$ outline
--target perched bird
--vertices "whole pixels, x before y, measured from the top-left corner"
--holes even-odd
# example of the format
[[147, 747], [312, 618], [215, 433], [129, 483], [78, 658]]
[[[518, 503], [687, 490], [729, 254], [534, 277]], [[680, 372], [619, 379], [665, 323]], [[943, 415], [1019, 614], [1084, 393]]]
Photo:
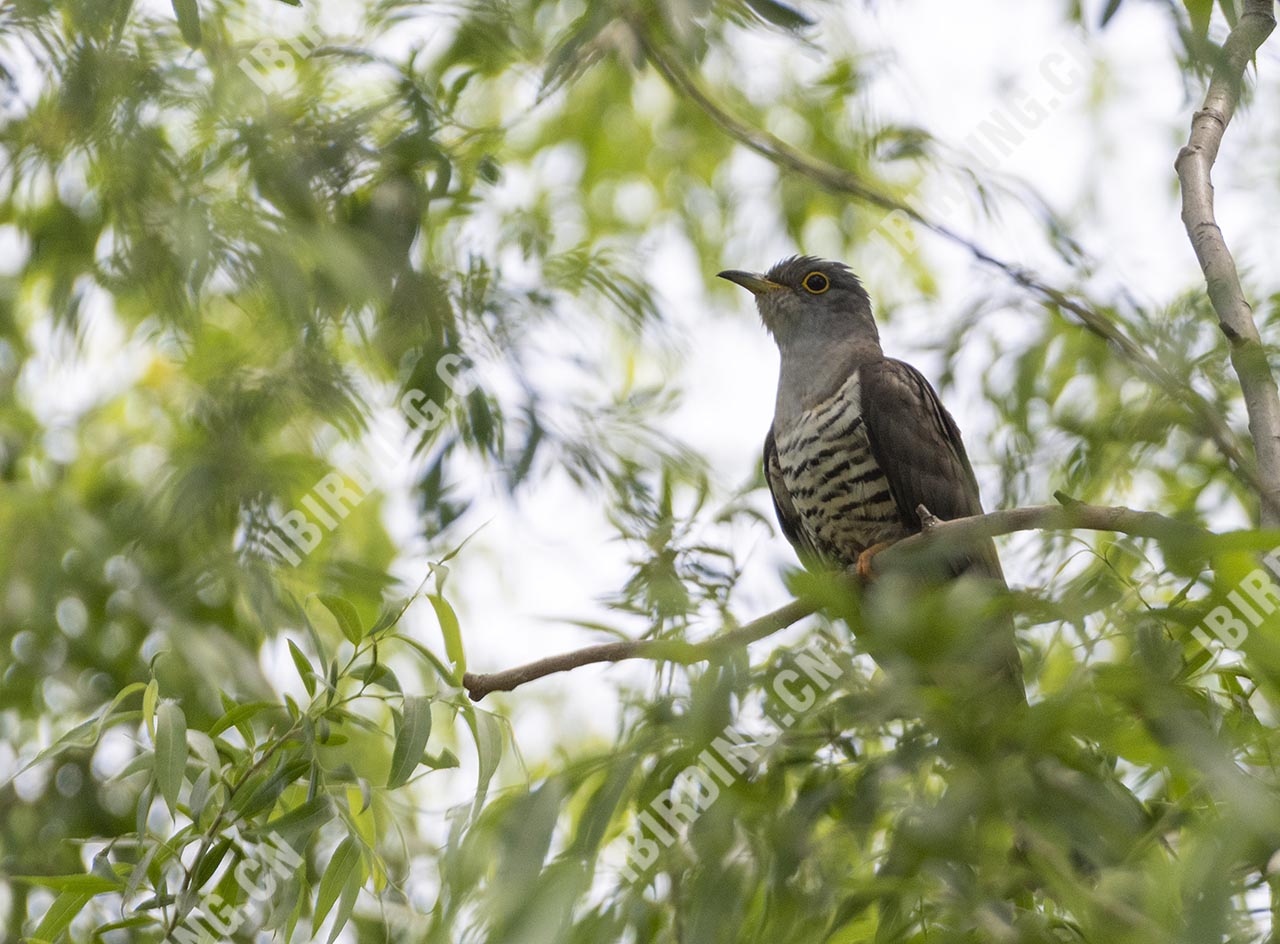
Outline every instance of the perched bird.
[[[982, 513], [978, 486], [957, 426], [924, 376], [909, 364], [884, 356], [867, 292], [846, 265], [806, 256], [784, 259], [763, 275], [731, 269], [718, 275], [751, 291], [764, 323], [779, 347], [781, 364], [774, 419], [764, 444], [764, 471], [782, 531], [807, 566], [854, 568], [865, 578], [871, 577], [871, 557], [886, 546], [921, 530], [920, 504], [943, 521]], [[990, 540], [947, 559], [950, 575], [971, 574], [1005, 586], [995, 546]], [[1010, 618], [1003, 616], [992, 629], [1000, 638], [987, 641], [994, 672], [1013, 677], [1021, 694], [1021, 669]]]

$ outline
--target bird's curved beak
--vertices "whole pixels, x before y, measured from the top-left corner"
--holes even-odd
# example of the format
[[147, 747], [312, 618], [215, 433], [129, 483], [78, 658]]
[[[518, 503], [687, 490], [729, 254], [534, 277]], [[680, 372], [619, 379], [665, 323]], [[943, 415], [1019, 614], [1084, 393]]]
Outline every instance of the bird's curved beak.
[[754, 295], [759, 296], [785, 288], [780, 284], [769, 280], [762, 275], [740, 270], [726, 270], [718, 273], [717, 277], [722, 278], [744, 287]]

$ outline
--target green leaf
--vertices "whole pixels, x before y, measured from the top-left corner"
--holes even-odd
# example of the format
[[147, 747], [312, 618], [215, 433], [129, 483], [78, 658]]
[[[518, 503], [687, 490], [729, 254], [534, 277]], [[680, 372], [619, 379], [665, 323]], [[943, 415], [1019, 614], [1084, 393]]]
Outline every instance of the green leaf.
[[212, 846], [200, 859], [196, 867], [191, 888], [198, 891], [213, 875], [216, 870], [232, 847], [232, 842], [230, 838], [224, 837]]
[[52, 941], [62, 933], [76, 916], [94, 896], [93, 892], [85, 891], [67, 890], [60, 893], [42, 919], [32, 938], [48, 941]]
[[184, 39], [190, 47], [194, 49], [200, 47], [202, 39], [200, 16], [196, 0], [172, 0], [172, 5], [176, 15], [179, 28]]
[[1207, 38], [1213, 6], [1213, 0], [1184, 0], [1184, 4], [1187, 10], [1190, 19], [1193, 32], [1202, 39]]
[[142, 927], [154, 926], [159, 923], [155, 918], [143, 915], [136, 915], [120, 921], [112, 922], [95, 928], [95, 940], [104, 940], [111, 931]]
[[333, 818], [334, 812], [333, 804], [328, 794], [322, 793], [291, 810], [267, 822], [263, 828], [265, 835], [277, 835], [283, 841], [296, 848], [301, 848], [327, 823]]
[[814, 25], [815, 21], [810, 16], [795, 8], [778, 0], [746, 0], [747, 5], [765, 22], [791, 30], [800, 30]]
[[279, 711], [281, 706], [272, 702], [252, 702], [233, 706], [209, 728], [208, 734], [213, 737], [234, 726], [241, 730], [248, 742], [252, 744], [252, 729], [247, 726], [240, 728], [240, 726], [256, 715], [266, 711]]
[[42, 762], [56, 757], [69, 750], [87, 748], [97, 743], [103, 728], [121, 702], [132, 694], [146, 688], [145, 683], [135, 682], [122, 688], [102, 713], [97, 716], [79, 723], [59, 737], [54, 743], [40, 752], [17, 773], [22, 773]]
[[147, 685], [144, 694], [142, 712], [149, 736], [154, 740], [156, 735], [155, 718], [155, 710], [158, 702], [159, 692], [159, 686], [157, 680], [153, 678]]
[[362, 870], [353, 870], [348, 876], [340, 897], [333, 926], [327, 940], [327, 944], [333, 944], [338, 935], [348, 922], [352, 914], [360, 890], [364, 883], [365, 878]]
[[[359, 808], [352, 811], [358, 816], [366, 812], [372, 804], [373, 796], [372, 789], [370, 783], [363, 778], [358, 778], [356, 789], [360, 797], [361, 801]], [[372, 842], [374, 837], [368, 836], [365, 841]]]
[[342, 840], [332, 855], [319, 883], [314, 913], [313, 928], [319, 928], [338, 897], [346, 888], [360, 861], [361, 853], [358, 845], [352, 837], [348, 836]]
[[157, 733], [155, 743], [154, 775], [156, 784], [171, 813], [177, 814], [178, 795], [183, 781], [188, 755], [188, 747], [186, 737], [186, 722], [184, 714], [176, 702], [166, 701], [157, 708]]
[[98, 874], [76, 873], [68, 875], [47, 876], [37, 875], [12, 875], [12, 879], [29, 884], [47, 888], [61, 892], [66, 891], [88, 892], [92, 894], [103, 893], [123, 888], [123, 881], [113, 880]]
[[334, 617], [345, 638], [353, 644], [358, 644], [364, 635], [358, 612], [350, 602], [340, 597], [321, 593], [318, 598]]
[[409, 601], [401, 601], [384, 605], [378, 617], [369, 631], [369, 635], [376, 635], [396, 624], [403, 614]]
[[301, 650], [292, 640], [287, 640], [291, 658], [309, 696], [314, 696], [316, 688], [315, 671]]
[[444, 640], [447, 657], [453, 666], [454, 680], [459, 683], [466, 670], [466, 662], [459, 623], [455, 611], [445, 598], [439, 594], [427, 595], [435, 611], [440, 624]]
[[189, 814], [198, 824], [202, 816], [209, 797], [212, 781], [211, 770], [207, 767], [200, 772], [194, 783], [188, 799]]
[[418, 641], [401, 633], [392, 633], [386, 638], [395, 640], [404, 644], [422, 657], [426, 662], [432, 666], [442, 679], [452, 682], [454, 673], [432, 652]]
[[456, 768], [460, 766], [460, 760], [450, 749], [446, 748], [441, 750], [438, 754], [428, 754], [423, 759], [424, 765], [436, 770]]
[[246, 819], [272, 808], [284, 789], [311, 769], [311, 761], [302, 757], [295, 757], [292, 759], [282, 760], [280, 766], [269, 776], [255, 783], [253, 790], [243, 787], [231, 798], [230, 808]]
[[1100, 27], [1106, 27], [1109, 22], [1121, 7], [1123, 0], [1109, 0], [1100, 18]]
[[498, 857], [499, 865], [495, 878], [498, 899], [523, 899], [532, 891], [545, 863], [559, 815], [563, 798], [563, 788], [560, 781], [552, 779], [514, 801], [512, 805], [512, 818], [520, 827], [504, 834]]
[[420, 696], [405, 696], [403, 715], [397, 734], [387, 786], [391, 790], [406, 783], [423, 758], [430, 733], [432, 720], [430, 699]]
[[400, 693], [402, 689], [395, 674], [385, 665], [379, 664], [363, 664], [351, 670], [350, 675], [362, 681], [368, 685], [378, 685], [388, 690]]
[[473, 810], [477, 812], [482, 806], [490, 782], [500, 761], [503, 741], [501, 723], [492, 715], [483, 711], [468, 712], [468, 720], [477, 746], [478, 760], [478, 784]]
[[1238, 22], [1239, 16], [1235, 0], [1219, 0], [1219, 6], [1229, 26], [1234, 29]]

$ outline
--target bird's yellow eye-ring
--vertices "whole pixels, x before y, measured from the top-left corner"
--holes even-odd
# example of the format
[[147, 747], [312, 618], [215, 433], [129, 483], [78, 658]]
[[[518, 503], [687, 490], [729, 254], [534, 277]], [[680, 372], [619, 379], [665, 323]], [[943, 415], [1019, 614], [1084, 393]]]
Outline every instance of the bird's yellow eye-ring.
[[802, 281], [803, 287], [812, 294], [821, 294], [825, 292], [829, 289], [830, 285], [829, 279], [821, 272], [814, 271], [806, 275]]

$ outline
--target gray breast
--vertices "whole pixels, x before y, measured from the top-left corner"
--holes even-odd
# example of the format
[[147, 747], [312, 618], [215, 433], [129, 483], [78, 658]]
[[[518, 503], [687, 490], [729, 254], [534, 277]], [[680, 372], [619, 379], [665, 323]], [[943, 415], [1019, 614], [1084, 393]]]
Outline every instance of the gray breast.
[[822, 556], [842, 566], [852, 564], [861, 551], [878, 542], [898, 539], [908, 533], [890, 491], [889, 484], [872, 453], [863, 419], [859, 376], [856, 370], [845, 384], [829, 398], [800, 413], [786, 428], [775, 428], [776, 443], [783, 480], [808, 538]]

